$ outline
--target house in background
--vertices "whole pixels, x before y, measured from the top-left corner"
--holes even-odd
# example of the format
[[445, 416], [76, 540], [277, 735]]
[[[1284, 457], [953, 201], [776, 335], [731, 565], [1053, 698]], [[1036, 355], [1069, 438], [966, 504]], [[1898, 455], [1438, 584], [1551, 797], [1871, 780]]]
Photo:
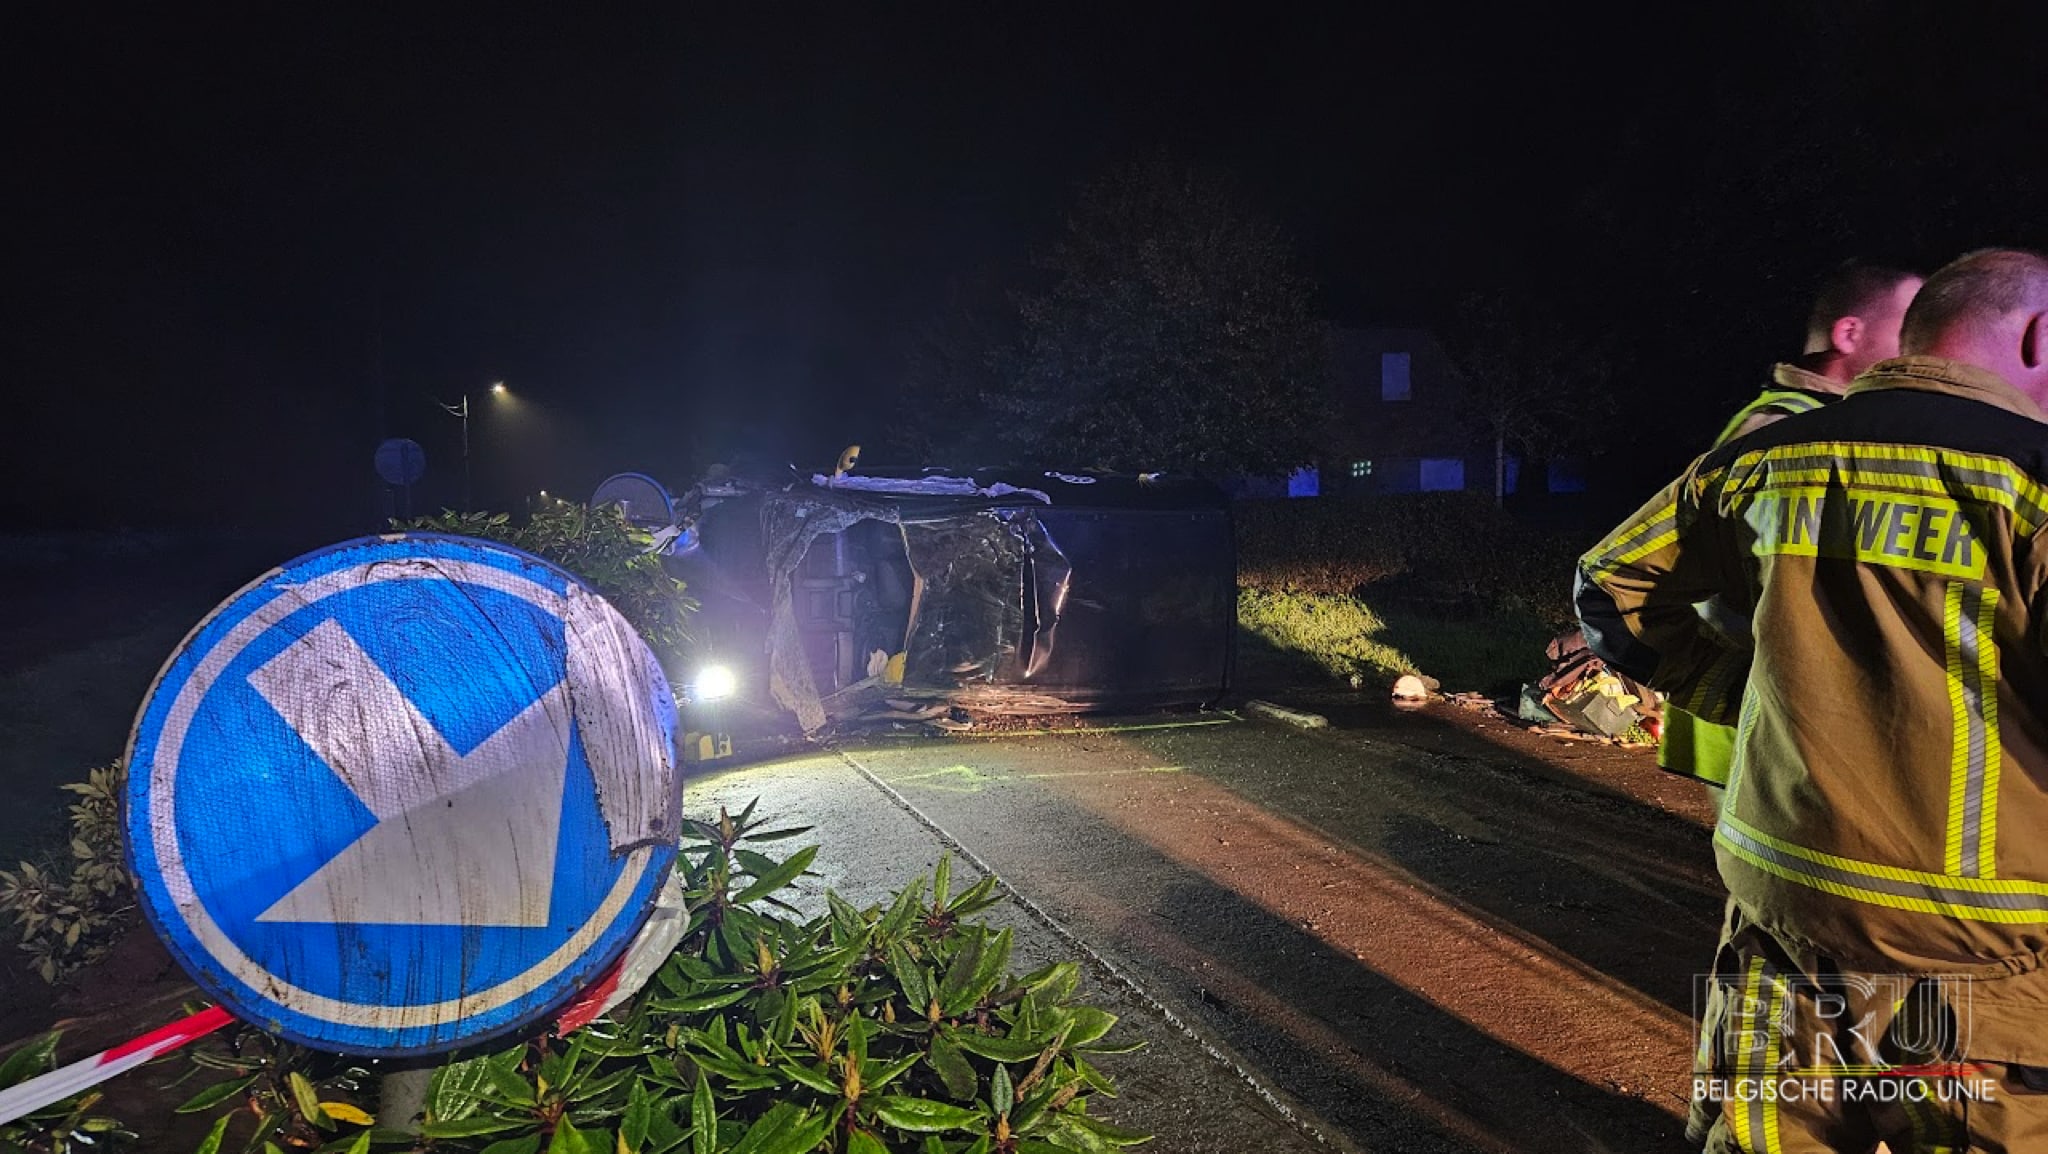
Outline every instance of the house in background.
[[[1341, 328], [1332, 331], [1319, 459], [1312, 465], [1254, 495], [1300, 497], [1459, 491], [1491, 494], [1495, 481], [1495, 453], [1476, 429], [1463, 377], [1433, 333], [1423, 328]], [[1583, 492], [1583, 474], [1571, 461], [1543, 462], [1541, 475], [1528, 479], [1550, 494]], [[1521, 459], [1511, 455], [1504, 462], [1504, 491], [1511, 495], [1525, 488]]]
[[[1283, 479], [1240, 479], [1227, 487], [1239, 498], [1297, 498], [1463, 491], [1491, 495], [1495, 482], [1495, 452], [1469, 405], [1465, 378], [1432, 332], [1417, 328], [1334, 328], [1330, 334], [1329, 371], [1321, 411], [1316, 462]], [[1585, 491], [1583, 466], [1570, 458], [1539, 462], [1525, 483], [1522, 459], [1510, 454], [1501, 462], [1505, 494], [1531, 491], [1566, 495]]]

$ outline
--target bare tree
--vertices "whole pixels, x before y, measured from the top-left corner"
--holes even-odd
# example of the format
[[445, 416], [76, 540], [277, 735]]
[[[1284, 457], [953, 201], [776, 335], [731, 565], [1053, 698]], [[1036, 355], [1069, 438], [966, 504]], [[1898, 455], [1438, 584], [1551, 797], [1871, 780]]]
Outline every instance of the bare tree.
[[1527, 458], [1552, 458], [1597, 447], [1609, 434], [1608, 424], [1618, 408], [1610, 385], [1613, 373], [1611, 352], [1604, 346], [1574, 336], [1529, 295], [1498, 292], [1468, 296], [1461, 305], [1451, 334], [1453, 354], [1465, 379], [1460, 417], [1493, 454], [1495, 504], [1503, 502], [1506, 488], [1506, 462], [1512, 452]]

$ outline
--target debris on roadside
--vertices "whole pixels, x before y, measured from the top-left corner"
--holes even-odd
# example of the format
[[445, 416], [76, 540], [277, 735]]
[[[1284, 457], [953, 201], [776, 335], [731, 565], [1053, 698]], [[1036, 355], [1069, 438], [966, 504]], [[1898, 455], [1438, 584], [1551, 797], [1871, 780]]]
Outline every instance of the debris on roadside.
[[1467, 691], [1445, 695], [1446, 701], [1463, 709], [1500, 716], [1500, 712], [1497, 702], [1487, 694]]
[[1427, 702], [1431, 690], [1420, 677], [1411, 674], [1400, 677], [1393, 685], [1391, 696], [1393, 704], [1398, 708], [1415, 708]]
[[1581, 631], [1575, 628], [1553, 639], [1546, 648], [1552, 671], [1534, 684], [1524, 685], [1516, 710], [1520, 719], [1535, 723], [1534, 731], [1567, 740], [1597, 740], [1632, 748], [1655, 747], [1662, 725], [1662, 694], [1609, 668], [1586, 644]]
[[1328, 719], [1322, 715], [1292, 709], [1269, 702], [1255, 699], [1246, 702], [1243, 708], [1245, 712], [1301, 728], [1323, 728], [1329, 725]]

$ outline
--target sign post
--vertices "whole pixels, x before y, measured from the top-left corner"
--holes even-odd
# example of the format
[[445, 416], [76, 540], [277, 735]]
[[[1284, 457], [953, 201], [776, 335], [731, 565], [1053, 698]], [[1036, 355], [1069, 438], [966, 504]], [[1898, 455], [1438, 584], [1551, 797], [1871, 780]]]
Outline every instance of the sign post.
[[381, 479], [400, 490], [400, 504], [396, 514], [401, 518], [411, 518], [410, 499], [411, 488], [425, 472], [425, 452], [418, 443], [408, 438], [390, 438], [380, 443], [374, 455], [374, 466]]
[[681, 821], [673, 698], [654, 656], [617, 612], [570, 575], [533, 556], [493, 543], [425, 533], [354, 540], [292, 561], [238, 592], [197, 627], [158, 675], [130, 739], [127, 833], [145, 914], [183, 967], [237, 1017], [323, 1051], [392, 1057], [437, 1054], [522, 1030], [600, 978], [628, 946], [672, 871]]

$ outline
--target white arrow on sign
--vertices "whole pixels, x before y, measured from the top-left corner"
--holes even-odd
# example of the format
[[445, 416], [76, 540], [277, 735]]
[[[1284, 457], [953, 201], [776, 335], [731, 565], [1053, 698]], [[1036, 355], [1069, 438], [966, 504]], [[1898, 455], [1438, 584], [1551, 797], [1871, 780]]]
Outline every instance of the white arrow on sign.
[[466, 755], [457, 754], [442, 735], [337, 622], [329, 619], [252, 672], [248, 680], [376, 818], [378, 823], [271, 906], [258, 921], [281, 922], [538, 927], [548, 925], [570, 736], [570, 714], [564, 687], [559, 683]]

